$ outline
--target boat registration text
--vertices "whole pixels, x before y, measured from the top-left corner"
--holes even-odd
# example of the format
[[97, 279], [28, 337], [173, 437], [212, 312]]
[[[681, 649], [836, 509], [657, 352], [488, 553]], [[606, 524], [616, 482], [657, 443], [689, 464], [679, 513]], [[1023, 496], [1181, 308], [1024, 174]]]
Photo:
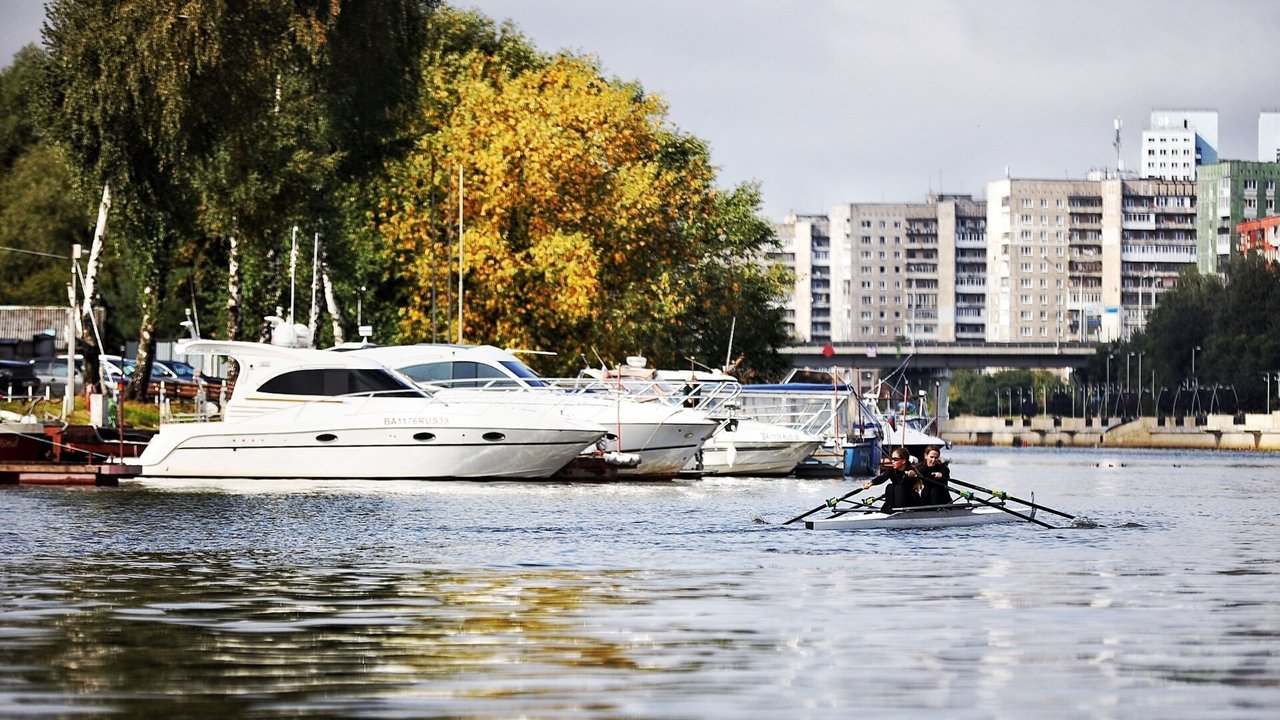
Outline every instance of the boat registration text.
[[389, 416], [383, 418], [384, 426], [438, 426], [450, 424], [448, 417], [434, 416]]

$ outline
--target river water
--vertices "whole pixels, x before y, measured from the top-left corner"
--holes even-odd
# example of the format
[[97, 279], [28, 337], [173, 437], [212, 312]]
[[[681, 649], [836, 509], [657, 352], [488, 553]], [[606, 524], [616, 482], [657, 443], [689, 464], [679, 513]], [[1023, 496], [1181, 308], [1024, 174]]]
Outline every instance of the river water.
[[1280, 456], [1205, 452], [959, 448], [949, 453], [955, 477], [1089, 518], [1089, 528], [1041, 512], [1053, 531], [1025, 523], [935, 530], [809, 531], [783, 522], [855, 487], [839, 479], [707, 479], [648, 485], [259, 481], [206, 482], [130, 481], [117, 488], [0, 487], [0, 717], [661, 718], [1117, 718], [1276, 718], [1280, 707]]

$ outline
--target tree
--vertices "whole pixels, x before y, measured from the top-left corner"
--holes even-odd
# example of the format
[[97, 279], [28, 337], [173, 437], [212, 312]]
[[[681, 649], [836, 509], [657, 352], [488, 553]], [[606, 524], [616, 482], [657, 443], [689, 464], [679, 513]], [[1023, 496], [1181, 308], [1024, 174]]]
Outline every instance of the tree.
[[782, 294], [782, 273], [767, 273], [752, 261], [773, 239], [771, 227], [751, 215], [758, 210], [759, 192], [749, 186], [726, 193], [716, 190], [706, 144], [667, 127], [664, 104], [635, 85], [604, 79], [593, 63], [566, 55], [532, 63], [524, 53], [512, 52], [524, 68], [515, 72], [503, 65], [503, 55], [472, 50], [456, 61], [432, 67], [433, 91], [424, 101], [425, 133], [410, 156], [392, 170], [390, 192], [379, 215], [379, 229], [396, 250], [406, 290], [398, 340], [457, 337], [458, 319], [440, 296], [456, 283], [458, 234], [454, 219], [462, 169], [465, 219], [462, 335], [466, 340], [561, 352], [554, 369], [564, 372], [580, 366], [582, 357], [618, 359], [640, 353], [668, 365], [694, 353], [710, 360], [724, 353], [735, 313], [740, 313], [737, 341], [761, 352], [760, 363], [769, 366], [768, 346], [781, 337], [781, 311], [768, 312]]
[[[175, 261], [193, 267], [209, 244], [200, 242], [211, 230], [223, 237], [242, 235], [241, 216], [252, 222], [250, 236], [273, 220], [284, 225], [303, 208], [327, 204], [339, 169], [375, 166], [389, 129], [399, 125], [417, 82], [415, 66], [394, 61], [416, 57], [430, 0], [387, 0], [363, 3], [328, 0], [238, 2], [202, 0], [54, 0], [44, 34], [51, 53], [47, 124], [87, 185], [112, 184], [134, 275], [141, 280], [138, 371], [129, 391], [136, 398], [144, 393], [162, 301], [168, 296], [169, 270]], [[276, 181], [281, 176], [308, 181], [309, 202], [298, 202], [300, 184]], [[296, 98], [306, 112], [280, 113], [282, 102]], [[279, 273], [264, 272], [259, 277], [278, 278]], [[285, 235], [277, 225], [276, 243]]]

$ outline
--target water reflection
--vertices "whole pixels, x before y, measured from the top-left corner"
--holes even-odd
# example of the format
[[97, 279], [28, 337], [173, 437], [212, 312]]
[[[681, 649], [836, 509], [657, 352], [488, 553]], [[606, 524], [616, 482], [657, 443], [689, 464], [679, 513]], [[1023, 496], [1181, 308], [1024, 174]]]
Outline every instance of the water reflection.
[[[576, 616], [585, 606], [644, 605], [646, 592], [633, 586], [630, 572], [451, 573], [412, 567], [246, 567], [239, 559], [208, 557], [200, 559], [155, 555], [100, 558], [44, 571], [30, 570], [20, 584], [6, 587], [0, 661], [9, 668], [0, 681], [0, 691], [25, 714], [62, 713], [62, 703], [120, 711], [132, 717], [147, 716], [157, 699], [182, 697], [191, 714], [221, 716], [288, 706], [290, 715], [304, 710], [293, 703], [321, 697], [329, 711], [339, 710], [332, 699], [357, 688], [361, 697], [414, 693], [433, 703], [482, 697], [533, 698], [557, 695], [558, 678], [584, 668], [665, 671], [631, 655], [632, 637], [584, 633]], [[514, 692], [508, 682], [487, 681], [495, 668], [520, 666], [523, 688]], [[27, 687], [59, 687], [66, 693], [59, 701]], [[684, 591], [689, 599], [721, 593], [719, 587]], [[128, 696], [112, 699], [112, 688], [129, 688]], [[700, 641], [687, 636], [680, 642], [688, 648]]]

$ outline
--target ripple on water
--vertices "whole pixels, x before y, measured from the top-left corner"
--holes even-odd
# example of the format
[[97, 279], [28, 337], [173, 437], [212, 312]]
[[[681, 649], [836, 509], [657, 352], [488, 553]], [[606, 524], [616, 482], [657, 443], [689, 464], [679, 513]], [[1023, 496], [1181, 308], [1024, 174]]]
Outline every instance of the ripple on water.
[[144, 485], [100, 493], [47, 488], [0, 493], [0, 514], [12, 524], [0, 540], [0, 705], [30, 716], [96, 715], [151, 716], [568, 717], [723, 718], [830, 717], [852, 709], [876, 717], [1236, 717], [1280, 714], [1280, 609], [1272, 578], [1280, 556], [1280, 498], [1271, 489], [1280, 461], [1270, 456], [959, 449], [951, 453], [955, 475], [1089, 519], [1092, 525], [1048, 530], [1023, 523], [927, 531], [813, 532], [780, 523], [853, 488], [846, 481], [726, 479], [632, 486], [388, 483]]

